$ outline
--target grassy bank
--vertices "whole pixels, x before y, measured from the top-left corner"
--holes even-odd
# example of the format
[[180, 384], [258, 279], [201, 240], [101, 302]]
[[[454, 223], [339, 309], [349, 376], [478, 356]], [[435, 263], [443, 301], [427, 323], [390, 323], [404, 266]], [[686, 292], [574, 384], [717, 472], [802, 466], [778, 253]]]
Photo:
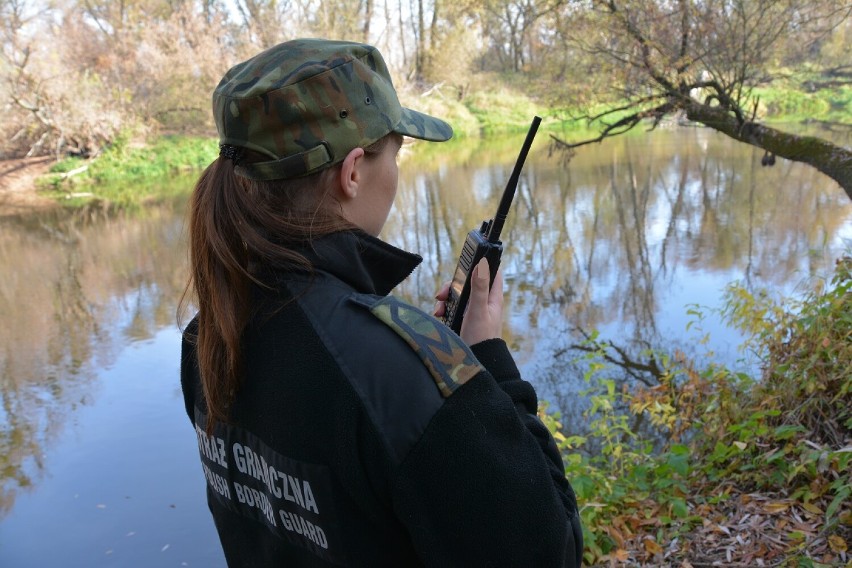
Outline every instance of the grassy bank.
[[215, 158], [218, 150], [216, 140], [212, 138], [170, 135], [158, 137], [148, 141], [135, 140], [126, 135], [93, 160], [70, 158], [60, 161], [51, 168], [50, 173], [39, 180], [40, 190], [64, 205], [74, 207], [97, 199], [121, 207], [138, 206], [148, 201], [166, 198], [188, 191], [186, 176], [195, 176]]
[[754, 95], [759, 99], [760, 113], [768, 119], [789, 122], [807, 121], [816, 119], [830, 123], [845, 124], [852, 124], [852, 86], [843, 76], [827, 76], [806, 65], [798, 69], [782, 69], [778, 71], [778, 78], [768, 85], [754, 90]]
[[[124, 135], [94, 160], [70, 158], [57, 163], [38, 185], [45, 194], [66, 205], [75, 206], [88, 201], [99, 200], [119, 206], [134, 206], [186, 190], [187, 183], [168, 183], [174, 175], [196, 175], [217, 156], [217, 147], [215, 138], [174, 135], [159, 136], [148, 139]], [[402, 93], [403, 104], [445, 118], [453, 125], [456, 139], [465, 140], [527, 130], [533, 115], [543, 116], [542, 131], [552, 133], [565, 140], [575, 141], [596, 136], [601, 125], [566, 119], [573, 114], [569, 109], [551, 109], [508, 87], [498, 90], [471, 93], [461, 100], [436, 88], [425, 95]], [[800, 123], [806, 120], [820, 119], [827, 122], [848, 123], [852, 120], [852, 87], [821, 88], [815, 79], [809, 83], [800, 77], [800, 83], [813, 86], [813, 92], [792, 89], [792, 85], [779, 82], [756, 92], [764, 119], [774, 122]]]

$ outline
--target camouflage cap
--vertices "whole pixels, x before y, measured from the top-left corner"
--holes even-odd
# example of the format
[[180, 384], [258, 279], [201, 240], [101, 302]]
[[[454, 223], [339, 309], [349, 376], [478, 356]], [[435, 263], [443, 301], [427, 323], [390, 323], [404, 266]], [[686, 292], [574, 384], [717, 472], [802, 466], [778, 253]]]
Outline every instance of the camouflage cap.
[[358, 43], [317, 39], [300, 39], [279, 44], [230, 69], [214, 91], [212, 99], [214, 116], [221, 144], [243, 147], [269, 157], [269, 161], [238, 165], [234, 172], [250, 179], [267, 180], [297, 177], [318, 171], [340, 161], [354, 148], [368, 146], [391, 132], [424, 140], [445, 141], [452, 137], [452, 128], [444, 121], [401, 106], [383, 58], [375, 47]]

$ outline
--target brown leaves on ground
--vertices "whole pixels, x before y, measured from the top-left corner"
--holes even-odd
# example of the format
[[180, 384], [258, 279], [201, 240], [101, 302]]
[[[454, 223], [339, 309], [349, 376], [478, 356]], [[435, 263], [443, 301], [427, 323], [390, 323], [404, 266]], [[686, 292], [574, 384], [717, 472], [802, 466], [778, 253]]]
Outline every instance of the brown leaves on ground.
[[803, 503], [778, 495], [739, 492], [736, 488], [726, 488], [727, 496], [715, 504], [704, 504], [690, 507], [690, 515], [703, 519], [701, 523], [673, 537], [658, 537], [675, 532], [669, 527], [663, 527], [660, 517], [665, 515], [666, 507], [650, 501], [645, 502], [640, 514], [623, 515], [618, 517], [604, 530], [616, 545], [614, 550], [602, 558], [595, 566], [662, 566], [683, 568], [800, 566], [795, 557], [807, 557], [815, 566], [852, 567], [852, 512], [848, 503], [840, 507], [839, 521], [826, 526], [824, 513], [829, 501]]

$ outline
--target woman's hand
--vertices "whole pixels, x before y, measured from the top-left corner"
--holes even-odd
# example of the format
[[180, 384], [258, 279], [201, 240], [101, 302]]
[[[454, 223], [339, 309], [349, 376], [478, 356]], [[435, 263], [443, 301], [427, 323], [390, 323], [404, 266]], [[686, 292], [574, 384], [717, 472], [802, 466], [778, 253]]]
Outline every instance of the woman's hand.
[[[460, 335], [467, 345], [471, 346], [484, 340], [501, 337], [502, 325], [503, 297], [503, 281], [502, 268], [498, 270], [493, 285], [489, 290], [489, 282], [490, 274], [487, 261], [483, 258], [474, 268], [471, 274], [471, 290], [461, 328]], [[448, 282], [438, 291], [434, 314], [437, 318], [443, 317], [446, 307], [446, 301], [449, 295], [450, 282]]]

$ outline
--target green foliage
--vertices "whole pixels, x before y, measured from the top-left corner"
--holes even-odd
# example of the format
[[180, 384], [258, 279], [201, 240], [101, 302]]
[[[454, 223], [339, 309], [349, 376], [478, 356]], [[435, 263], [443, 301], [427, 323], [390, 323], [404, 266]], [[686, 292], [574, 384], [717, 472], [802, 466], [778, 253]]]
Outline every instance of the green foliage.
[[[188, 174], [194, 177], [215, 158], [217, 151], [216, 139], [179, 136], [165, 136], [158, 138], [151, 144], [132, 143], [127, 135], [123, 135], [99, 156], [90, 160], [71, 158], [58, 162], [41, 184], [48, 193], [69, 206], [76, 206], [98, 200], [121, 206], [137, 205], [151, 199], [157, 199], [185, 193], [192, 183], [186, 180]], [[63, 175], [86, 167], [85, 171], [71, 177]]]
[[801, 118], [827, 115], [832, 108], [832, 104], [823, 97], [824, 93], [808, 93], [799, 91], [772, 89], [763, 89], [756, 93], [760, 98], [761, 107], [767, 117], [777, 120]]
[[801, 299], [790, 299], [767, 307], [775, 316], [764, 321], [753, 309], [752, 297], [739, 286], [729, 286], [726, 313], [739, 329], [749, 331], [760, 352], [765, 354], [764, 380], [756, 386], [754, 395], [764, 406], [784, 415], [773, 422], [782, 425], [798, 425], [808, 431], [814, 441], [832, 446], [840, 446], [852, 427], [852, 408], [850, 404], [850, 389], [852, 385], [852, 258], [848, 257], [837, 261], [835, 273], [830, 282], [820, 284]]
[[87, 164], [87, 160], [77, 157], [69, 157], [59, 161], [52, 166], [49, 171], [52, 173], [66, 173], [86, 165]]
[[[752, 293], [737, 284], [729, 287], [722, 316], [747, 335], [746, 345], [762, 358], [764, 375], [757, 380], [712, 364], [699, 368], [682, 354], [653, 354], [664, 370], [658, 386], [620, 389], [608, 376], [607, 345], [592, 334], [586, 354], [589, 408], [584, 413], [589, 432], [568, 437], [563, 433], [559, 415], [548, 413], [546, 405], [539, 412], [564, 455], [566, 471], [580, 503], [586, 541], [586, 562], [593, 564], [625, 554], [626, 542], [640, 533], [653, 534], [655, 539], [643, 541], [649, 555], [662, 551], [659, 543], [686, 535], [718, 512], [717, 508], [727, 501], [732, 487], [743, 494], [762, 491], [774, 495], [783, 493], [788, 501], [766, 505], [779, 511], [794, 504], [821, 518], [822, 531], [839, 543], [844, 540], [835, 534], [844, 523], [849, 523], [848, 501], [852, 493], [852, 449], [846, 445], [852, 437], [850, 386], [852, 382], [852, 256], [838, 261], [834, 277], [798, 299], [772, 299], [767, 292]], [[808, 563], [806, 535], [788, 528], [782, 536], [793, 559]]]
[[477, 120], [480, 132], [486, 134], [501, 131], [528, 129], [533, 115], [541, 115], [548, 110], [545, 106], [522, 94], [507, 88], [493, 91], [476, 91], [465, 98], [463, 102], [470, 112]]
[[753, 94], [758, 99], [760, 106], [760, 114], [767, 119], [774, 121], [784, 121], [807, 120], [816, 118], [829, 121], [848, 122], [852, 106], [852, 87], [848, 81], [825, 75], [819, 69], [812, 69], [808, 64], [794, 70], [779, 69], [777, 78], [767, 85], [754, 89]]
[[159, 138], [152, 144], [135, 145], [123, 138], [118, 141], [92, 163], [89, 175], [94, 182], [101, 183], [150, 177], [161, 177], [179, 171], [199, 170], [207, 166], [217, 155], [217, 143], [215, 139], [203, 139], [178, 136], [165, 136]]

